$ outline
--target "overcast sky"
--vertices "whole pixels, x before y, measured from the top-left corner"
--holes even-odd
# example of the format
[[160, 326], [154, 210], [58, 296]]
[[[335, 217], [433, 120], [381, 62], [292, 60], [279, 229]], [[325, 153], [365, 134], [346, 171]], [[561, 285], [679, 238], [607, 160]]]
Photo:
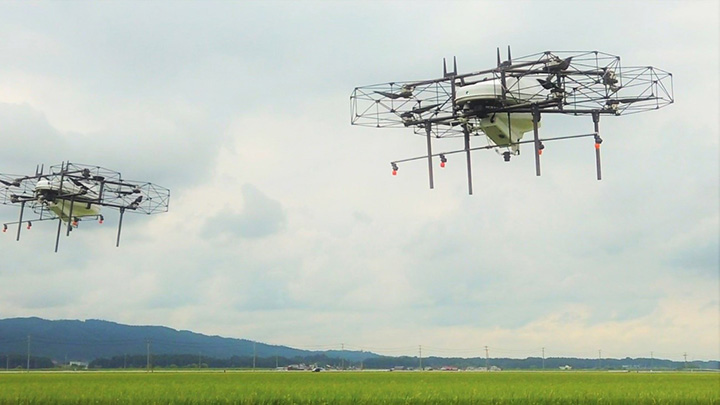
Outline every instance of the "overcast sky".
[[[0, 234], [0, 318], [36, 316], [49, 319], [101, 319], [136, 325], [156, 325], [309, 349], [363, 349], [391, 355], [422, 355], [471, 356], [511, 357], [556, 356], [650, 357], [720, 359], [719, 208], [719, 2], [699, 1], [391, 2], [0, 2], [0, 173], [32, 173], [37, 164], [86, 163], [120, 171], [125, 178], [151, 181], [171, 189], [170, 212], [149, 217], [133, 216], [124, 224], [121, 248], [114, 247], [116, 217], [100, 225], [84, 222], [53, 254], [55, 229], [51, 223], [38, 224], [17, 243], [12, 232]], [[350, 94], [356, 86], [440, 77], [443, 57], [457, 56], [460, 73], [494, 67], [495, 48], [509, 45], [515, 57], [549, 50], [597, 50], [621, 56], [623, 66], [650, 65], [674, 73], [675, 104], [657, 111], [602, 119], [604, 180], [595, 180], [594, 150], [590, 139], [549, 144], [543, 155], [543, 177], [535, 177], [533, 155], [527, 151], [507, 164], [492, 151], [474, 152], [474, 196], [467, 195], [464, 160], [454, 156], [429, 191], [425, 163], [404, 164], [398, 176], [390, 176], [390, 161], [423, 154], [426, 142], [407, 130], [350, 126]], [[541, 135], [565, 135], [593, 130], [590, 117], [545, 116]], [[17, 220], [17, 207], [0, 206], [1, 221]], [[437, 140], [436, 151], [459, 147], [455, 140]]]

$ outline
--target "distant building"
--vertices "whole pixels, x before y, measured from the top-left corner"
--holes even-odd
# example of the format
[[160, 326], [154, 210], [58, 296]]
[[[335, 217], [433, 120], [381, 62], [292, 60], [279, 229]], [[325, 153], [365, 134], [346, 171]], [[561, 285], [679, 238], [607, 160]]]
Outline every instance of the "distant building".
[[559, 369], [564, 370], [571, 370], [572, 368], [572, 367], [568, 365], [563, 365], [565, 366], [560, 366]]

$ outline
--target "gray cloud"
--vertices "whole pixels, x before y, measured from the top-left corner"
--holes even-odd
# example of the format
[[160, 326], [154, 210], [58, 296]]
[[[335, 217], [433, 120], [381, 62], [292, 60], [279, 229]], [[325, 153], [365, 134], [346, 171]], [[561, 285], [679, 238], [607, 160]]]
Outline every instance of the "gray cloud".
[[285, 211], [280, 202], [272, 199], [267, 196], [256, 187], [250, 184], [245, 184], [240, 187], [240, 194], [241, 198], [236, 201], [240, 207], [240, 212], [234, 213], [231, 208], [226, 212], [221, 212], [207, 221], [205, 229], [205, 236], [228, 234], [250, 239], [268, 237], [285, 229], [287, 220]]
[[[0, 142], [3, 152], [3, 172], [16, 171], [20, 174], [26, 171], [33, 173], [36, 165], [51, 162], [58, 156], [64, 156], [69, 150], [69, 144], [59, 132], [50, 125], [43, 113], [35, 109], [29, 104], [0, 103]], [[36, 163], [27, 166], [28, 161]]]

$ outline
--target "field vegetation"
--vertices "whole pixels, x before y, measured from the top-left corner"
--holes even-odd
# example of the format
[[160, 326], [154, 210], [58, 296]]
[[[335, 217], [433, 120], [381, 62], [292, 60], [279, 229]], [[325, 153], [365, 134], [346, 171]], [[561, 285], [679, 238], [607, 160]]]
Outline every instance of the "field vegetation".
[[597, 372], [360, 372], [260, 372], [215, 370], [211, 371], [147, 372], [54, 372], [0, 373], [0, 404], [286, 404], [568, 404], [720, 404], [720, 373], [619, 373]]

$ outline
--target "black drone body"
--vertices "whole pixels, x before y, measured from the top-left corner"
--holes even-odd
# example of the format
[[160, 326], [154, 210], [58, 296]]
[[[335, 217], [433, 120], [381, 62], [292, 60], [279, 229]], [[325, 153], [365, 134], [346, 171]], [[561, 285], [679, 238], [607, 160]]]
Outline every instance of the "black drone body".
[[[17, 224], [17, 241], [24, 223], [30, 230], [34, 222], [57, 220], [58, 224], [55, 245], [55, 253], [58, 249], [60, 233], [66, 224], [66, 236], [84, 220], [93, 219], [102, 223], [104, 218], [101, 212], [105, 208], [118, 210], [120, 214], [117, 235], [116, 246], [119, 246], [123, 217], [126, 212], [141, 213], [149, 215], [168, 211], [170, 194], [169, 190], [149, 182], [122, 180], [121, 173], [95, 166], [64, 162], [59, 165], [51, 166], [48, 173], [44, 173], [44, 167], [37, 167], [34, 175], [22, 176], [0, 174], [0, 205], [20, 204], [20, 213], [18, 221], [3, 223], [2, 232], [7, 232], [9, 225]], [[33, 213], [31, 220], [24, 217], [28, 208]]]
[[[602, 114], [616, 116], [658, 109], [673, 103], [672, 74], [649, 66], [637, 67], [620, 67], [620, 57], [596, 51], [578, 52], [561, 52], [549, 51], [513, 59], [508, 46], [508, 59], [502, 62], [498, 48], [496, 68], [462, 74], [457, 74], [457, 62], [453, 61], [453, 71], [449, 71], [443, 61], [443, 78], [408, 82], [393, 82], [354, 88], [351, 97], [351, 124], [381, 128], [412, 128], [414, 133], [426, 136], [427, 155], [391, 162], [393, 175], [397, 174], [398, 164], [426, 158], [428, 163], [430, 188], [434, 188], [432, 159], [440, 157], [441, 167], [445, 166], [446, 156], [457, 153], [466, 153], [469, 194], [473, 194], [470, 151], [485, 149], [498, 149], [506, 162], [519, 153], [521, 144], [534, 143], [536, 175], [540, 176], [540, 157], [545, 146], [543, 142], [575, 138], [592, 137], [595, 142], [597, 180], [601, 179], [599, 119]], [[591, 117], [595, 128], [591, 133], [543, 138], [539, 137], [540, 118], [545, 114], [559, 114]], [[464, 137], [464, 149], [433, 154], [432, 138]], [[474, 136], [485, 136], [488, 144], [471, 148], [470, 139]], [[533, 140], [522, 140], [524, 133], [533, 132]]]

